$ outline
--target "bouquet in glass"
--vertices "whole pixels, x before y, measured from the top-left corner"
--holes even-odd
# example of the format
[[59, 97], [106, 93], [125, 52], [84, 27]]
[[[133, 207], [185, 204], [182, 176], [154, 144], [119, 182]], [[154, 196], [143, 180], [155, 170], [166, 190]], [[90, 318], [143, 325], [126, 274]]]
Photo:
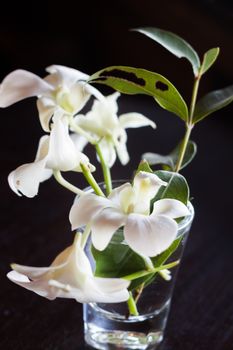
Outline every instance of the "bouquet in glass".
[[[7, 275], [10, 280], [23, 287], [51, 300], [58, 297], [71, 298], [86, 304], [84, 313], [86, 337], [88, 343], [102, 349], [111, 344], [117, 348], [117, 344], [129, 349], [134, 346], [145, 349], [161, 341], [170, 302], [175, 270], [180, 261], [182, 251], [193, 217], [193, 208], [189, 200], [189, 191], [187, 180], [179, 173], [196, 155], [196, 145], [190, 138], [193, 127], [208, 115], [233, 101], [233, 86], [211, 92], [197, 101], [200, 80], [214, 63], [219, 53], [218, 47], [208, 50], [201, 61], [193, 48], [185, 41], [173, 33], [155, 28], [140, 28], [135, 30], [149, 37], [179, 58], [184, 57], [191, 63], [194, 75], [193, 91], [189, 108], [181, 95], [173, 84], [162, 75], [142, 69], [122, 66], [108, 67], [90, 76], [72, 68], [56, 65], [47, 68], [48, 75], [43, 79], [33, 73], [23, 70], [12, 71], [3, 81], [0, 87], [0, 107], [6, 107], [26, 98], [36, 96], [40, 122], [45, 134], [40, 138], [35, 161], [20, 166], [9, 174], [8, 180], [11, 188], [19, 196], [24, 195], [31, 198], [37, 195], [40, 184], [52, 176], [63, 186], [77, 195], [71, 208], [69, 218], [72, 228], [75, 232], [73, 244], [60, 253], [49, 267], [34, 267], [12, 264], [12, 270]], [[123, 166], [129, 162], [126, 129], [149, 126], [155, 128], [155, 122], [135, 111], [118, 116], [118, 100], [120, 93], [131, 94], [144, 94], [150, 96], [163, 108], [181, 118], [185, 126], [185, 136], [169, 155], [153, 153], [144, 154], [138, 168], [133, 170], [130, 181], [112, 181], [111, 168], [118, 157]], [[87, 144], [91, 144], [95, 149], [103, 174], [103, 184], [98, 184], [95, 179], [95, 166], [84, 152]], [[66, 180], [61, 173], [69, 171], [77, 172], [84, 176], [90, 187], [84, 190]], [[91, 84], [106, 84], [117, 91], [106, 97]], [[91, 97], [93, 101], [91, 109], [85, 114], [80, 113]], [[148, 319], [153, 320], [148, 326]]]

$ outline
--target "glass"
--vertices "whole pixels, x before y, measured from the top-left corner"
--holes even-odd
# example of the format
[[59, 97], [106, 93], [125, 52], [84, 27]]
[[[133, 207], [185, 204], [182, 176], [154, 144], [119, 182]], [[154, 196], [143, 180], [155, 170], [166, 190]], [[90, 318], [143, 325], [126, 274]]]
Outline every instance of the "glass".
[[[139, 312], [139, 316], [129, 316], [127, 303], [106, 304], [102, 303], [96, 303], [84, 304], [83, 309], [84, 325], [85, 339], [86, 343], [96, 349], [109, 349], [113, 350], [128, 349], [142, 350], [147, 349], [156, 349], [158, 344], [163, 340], [164, 332], [169, 311], [178, 268], [179, 265], [171, 269], [172, 279], [168, 281], [162, 278], [158, 273], [153, 283], [145, 287], [137, 303], [137, 307]], [[178, 247], [166, 262], [166, 264], [181, 259], [193, 219], [194, 215], [194, 210], [190, 202], [188, 206], [191, 214], [178, 223], [179, 227], [177, 237], [183, 236]], [[114, 183], [114, 188], [119, 186], [126, 181], [118, 181]], [[90, 248], [88, 252], [90, 256]]]

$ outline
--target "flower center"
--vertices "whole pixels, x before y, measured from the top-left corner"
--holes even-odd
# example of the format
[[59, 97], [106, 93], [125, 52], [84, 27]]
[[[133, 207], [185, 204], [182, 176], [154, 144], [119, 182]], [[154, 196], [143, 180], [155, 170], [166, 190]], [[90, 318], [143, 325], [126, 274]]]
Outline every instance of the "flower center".
[[63, 86], [59, 86], [56, 91], [55, 94], [55, 98], [57, 102], [65, 111], [69, 113], [73, 113], [74, 112], [74, 108], [70, 100], [70, 94], [68, 89]]

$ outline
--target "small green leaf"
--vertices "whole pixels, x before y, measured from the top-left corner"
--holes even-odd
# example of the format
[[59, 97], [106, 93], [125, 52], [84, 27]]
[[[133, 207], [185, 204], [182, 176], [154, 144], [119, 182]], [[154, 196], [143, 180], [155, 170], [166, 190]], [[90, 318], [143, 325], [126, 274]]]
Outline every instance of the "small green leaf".
[[161, 107], [177, 115], [185, 121], [188, 121], [188, 108], [183, 98], [173, 84], [166, 78], [159, 74], [142, 69], [122, 66], [113, 66], [104, 69], [93, 74], [89, 79], [88, 83], [98, 83], [107, 85], [125, 94], [145, 94], [153, 97]]
[[193, 122], [196, 123], [200, 121], [210, 114], [226, 106], [232, 102], [233, 100], [233, 85], [232, 85], [223, 89], [210, 92], [199, 100], [196, 105], [194, 113]]
[[196, 52], [189, 43], [174, 33], [157, 28], [151, 27], [146, 27], [142, 28], [137, 28], [133, 30], [144, 34], [164, 47], [169, 51], [179, 58], [185, 57], [191, 64], [193, 68], [194, 75], [197, 76], [199, 71], [200, 65], [200, 60]]
[[141, 171], [152, 173], [153, 173], [153, 171], [150, 167], [150, 166], [146, 160], [144, 158], [139, 164], [139, 165], [136, 171], [136, 174]]
[[[180, 142], [176, 148], [169, 154], [165, 156], [155, 153], [144, 153], [142, 157], [151, 165], [156, 165], [160, 164], [164, 166], [166, 168], [163, 170], [168, 170], [175, 171], [176, 165], [177, 164], [180, 153], [182, 142]], [[181, 169], [185, 167], [192, 161], [195, 156], [197, 151], [197, 147], [195, 143], [193, 141], [189, 141], [186, 149], [182, 164]]]
[[203, 61], [200, 70], [200, 74], [202, 75], [213, 65], [217, 58], [219, 54], [220, 50], [218, 47], [217, 48], [213, 48], [207, 51], [204, 55]]
[[155, 171], [155, 174], [164, 181], [167, 182], [167, 186], [161, 186], [157, 194], [152, 202], [154, 202], [160, 199], [167, 198], [177, 199], [178, 200], [182, 202], [183, 202], [186, 206], [189, 199], [189, 188], [186, 180], [181, 174], [173, 172], [158, 170], [160, 171]]

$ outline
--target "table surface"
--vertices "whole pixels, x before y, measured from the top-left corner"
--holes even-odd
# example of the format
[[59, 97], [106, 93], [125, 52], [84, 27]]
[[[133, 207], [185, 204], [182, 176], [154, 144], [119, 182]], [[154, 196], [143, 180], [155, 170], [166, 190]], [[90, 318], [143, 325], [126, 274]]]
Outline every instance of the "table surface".
[[[41, 185], [38, 197], [31, 199], [16, 196], [8, 187], [7, 180], [8, 173], [22, 163], [32, 161], [37, 145], [37, 140], [41, 133], [37, 117], [30, 117], [30, 114], [36, 115], [36, 111], [27, 100], [21, 104], [0, 112], [5, 119], [5, 133], [1, 139], [0, 155], [1, 165], [1, 216], [0, 221], [1, 257], [0, 320], [1, 326], [0, 349], [7, 350], [57, 350], [84, 350], [82, 316], [82, 306], [74, 301], [59, 299], [52, 302], [42, 298], [11, 283], [5, 276], [11, 262], [35, 266], [48, 266], [57, 253], [71, 243], [73, 235], [68, 219], [68, 215], [73, 199], [73, 195], [57, 185], [52, 179]], [[180, 269], [176, 285], [165, 338], [160, 350], [233, 350], [233, 281], [232, 264], [233, 260], [232, 209], [232, 175], [231, 171], [232, 153], [232, 125], [226, 124], [232, 110], [229, 106], [224, 115], [217, 113], [216, 117], [199, 125], [199, 131], [194, 131], [193, 139], [198, 143], [199, 153], [191, 166], [184, 172], [190, 184], [196, 215]], [[119, 164], [113, 168], [114, 178], [130, 177], [142, 153], [146, 151], [167, 152], [174, 146], [183, 132], [180, 121], [160, 109], [155, 109], [152, 100], [128, 97], [123, 99], [122, 111], [138, 110], [157, 121], [158, 129], [155, 134], [148, 128], [142, 131], [132, 130], [129, 133], [128, 149], [132, 157], [131, 163], [123, 169]], [[79, 175], [73, 175], [71, 179], [85, 185]], [[97, 179], [102, 179], [98, 173]]]

